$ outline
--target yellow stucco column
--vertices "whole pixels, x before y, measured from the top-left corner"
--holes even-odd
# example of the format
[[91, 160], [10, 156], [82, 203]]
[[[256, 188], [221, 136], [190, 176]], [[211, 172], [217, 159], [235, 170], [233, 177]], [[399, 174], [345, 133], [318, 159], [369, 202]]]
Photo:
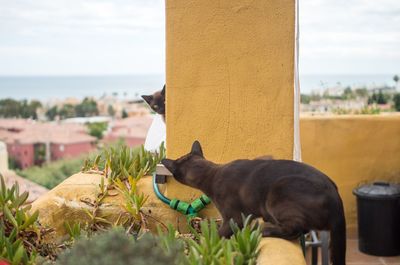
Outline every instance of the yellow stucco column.
[[[292, 159], [294, 140], [294, 81], [295, 35], [295, 0], [167, 0], [166, 5], [166, 49], [167, 59], [166, 66], [167, 100], [167, 157], [176, 158], [188, 152], [194, 140], [201, 141], [206, 158], [218, 163], [222, 163], [241, 158], [252, 158], [268, 154], [278, 158]], [[279, 239], [263, 239], [262, 252], [266, 254], [260, 260], [261, 264], [305, 264], [298, 246], [294, 252], [286, 246], [289, 242]], [[201, 193], [169, 179], [166, 191], [167, 197], [191, 201]], [[218, 216], [217, 211], [209, 207], [202, 213], [208, 216]], [[269, 260], [275, 263], [262, 262]]]
[[[167, 32], [167, 129], [168, 157], [175, 158], [189, 151], [193, 141], [197, 139], [202, 143], [206, 157], [216, 162], [225, 162], [239, 158], [252, 158], [262, 155], [271, 154], [278, 158], [292, 158], [293, 150], [293, 109], [295, 2], [291, 0], [270, 1], [262, 0], [251, 1], [241, 0], [170, 0], [166, 2]], [[168, 195], [174, 197], [182, 194], [183, 186], [168, 185]]]

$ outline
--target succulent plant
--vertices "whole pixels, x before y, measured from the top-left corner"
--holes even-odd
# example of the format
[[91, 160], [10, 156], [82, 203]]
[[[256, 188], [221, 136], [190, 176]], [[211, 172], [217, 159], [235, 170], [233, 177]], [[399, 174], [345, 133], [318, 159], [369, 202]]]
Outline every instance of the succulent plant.
[[34, 264], [37, 254], [37, 253], [51, 257], [55, 256], [55, 248], [50, 244], [43, 244], [42, 240], [44, 235], [52, 231], [41, 226], [37, 223], [39, 212], [29, 213], [30, 206], [25, 204], [28, 197], [28, 192], [20, 193], [18, 184], [16, 183], [9, 188], [6, 187], [4, 178], [0, 174], [0, 260], [5, 260], [12, 264]]
[[241, 230], [236, 223], [231, 222], [231, 226], [234, 232], [233, 236], [229, 239], [221, 238], [218, 234], [217, 224], [214, 220], [206, 221], [202, 221], [200, 225], [201, 231], [200, 233], [194, 230], [191, 231], [195, 235], [195, 239], [187, 239], [189, 249], [188, 262], [192, 265], [228, 265], [232, 264], [239, 265], [251, 265], [256, 264], [257, 258], [259, 254], [258, 246], [261, 239], [261, 233], [257, 223], [251, 222], [251, 216], [245, 218], [243, 215], [243, 227]]
[[37, 254], [34, 250], [29, 253], [25, 248], [21, 240], [22, 239], [17, 239], [17, 234], [15, 228], [10, 235], [6, 236], [4, 229], [4, 223], [0, 223], [0, 261], [8, 262], [6, 264], [14, 265], [27, 264], [34, 264]]
[[159, 151], [154, 154], [145, 150], [143, 145], [138, 148], [130, 148], [124, 145], [119, 146], [118, 148], [112, 147], [103, 150], [101, 154], [96, 156], [94, 159], [87, 159], [82, 167], [82, 171], [87, 173], [94, 172], [104, 174], [113, 183], [116, 179], [127, 180], [129, 176], [138, 179], [143, 176], [154, 172], [157, 164], [165, 157], [165, 149], [164, 144], [161, 144]]
[[136, 240], [131, 236], [126, 234], [124, 229], [114, 229], [93, 236], [93, 237], [78, 240], [70, 250], [66, 250], [59, 258], [56, 263], [60, 265], [77, 265], [75, 264], [86, 265], [92, 264], [101, 265], [123, 265], [130, 264], [141, 265], [150, 264], [154, 265], [163, 264], [183, 264], [178, 260], [182, 258], [183, 250], [177, 243], [175, 246], [170, 246], [170, 252], [166, 252], [160, 245], [159, 240], [150, 234], [143, 235], [140, 239]]
[[92, 159], [87, 159], [82, 169], [82, 172], [89, 173], [96, 173], [104, 175], [107, 179], [107, 185], [102, 178], [99, 195], [94, 203], [92, 212], [87, 211], [90, 222], [86, 227], [94, 231], [103, 230], [111, 225], [103, 216], [99, 216], [99, 207], [102, 203], [102, 201], [108, 194], [108, 190], [116, 188], [125, 198], [124, 208], [126, 213], [121, 213], [116, 224], [128, 227], [128, 233], [137, 234], [142, 228], [146, 228], [145, 221], [141, 209], [148, 197], [137, 191], [137, 183], [142, 177], [155, 171], [156, 166], [165, 156], [165, 149], [164, 144], [161, 144], [159, 151], [154, 154], [144, 149], [143, 145], [138, 148], [130, 148], [124, 145], [120, 145], [116, 147], [111, 147], [103, 150], [101, 154]]

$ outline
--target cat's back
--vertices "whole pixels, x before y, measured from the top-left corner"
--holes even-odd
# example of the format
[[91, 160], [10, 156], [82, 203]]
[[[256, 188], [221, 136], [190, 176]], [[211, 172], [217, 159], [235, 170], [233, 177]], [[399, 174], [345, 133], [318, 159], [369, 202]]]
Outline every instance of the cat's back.
[[221, 167], [221, 174], [238, 178], [248, 177], [249, 178], [271, 178], [276, 179], [281, 177], [290, 176], [303, 176], [311, 180], [311, 179], [323, 181], [328, 181], [333, 183], [325, 174], [313, 167], [307, 164], [290, 160], [276, 160], [272, 159], [268, 160], [262, 159], [255, 159], [251, 160], [245, 159], [239, 159], [226, 164]]

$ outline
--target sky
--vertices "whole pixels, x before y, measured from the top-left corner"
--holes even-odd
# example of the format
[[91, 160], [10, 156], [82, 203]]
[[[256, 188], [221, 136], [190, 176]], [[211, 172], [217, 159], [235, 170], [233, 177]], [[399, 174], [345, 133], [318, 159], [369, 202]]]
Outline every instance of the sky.
[[[0, 0], [0, 75], [86, 75], [109, 74], [163, 74], [165, 62], [165, 19], [164, 0]], [[300, 0], [300, 74], [392, 74], [400, 72], [400, 0]]]

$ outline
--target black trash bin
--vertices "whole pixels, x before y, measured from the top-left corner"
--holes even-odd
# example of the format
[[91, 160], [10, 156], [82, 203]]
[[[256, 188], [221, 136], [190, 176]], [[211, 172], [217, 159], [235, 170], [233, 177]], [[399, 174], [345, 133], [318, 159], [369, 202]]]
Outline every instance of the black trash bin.
[[367, 254], [382, 256], [393, 256], [400, 255], [400, 185], [383, 182], [376, 182], [369, 185], [364, 185], [353, 190], [353, 193], [357, 198], [358, 226], [359, 250]]

